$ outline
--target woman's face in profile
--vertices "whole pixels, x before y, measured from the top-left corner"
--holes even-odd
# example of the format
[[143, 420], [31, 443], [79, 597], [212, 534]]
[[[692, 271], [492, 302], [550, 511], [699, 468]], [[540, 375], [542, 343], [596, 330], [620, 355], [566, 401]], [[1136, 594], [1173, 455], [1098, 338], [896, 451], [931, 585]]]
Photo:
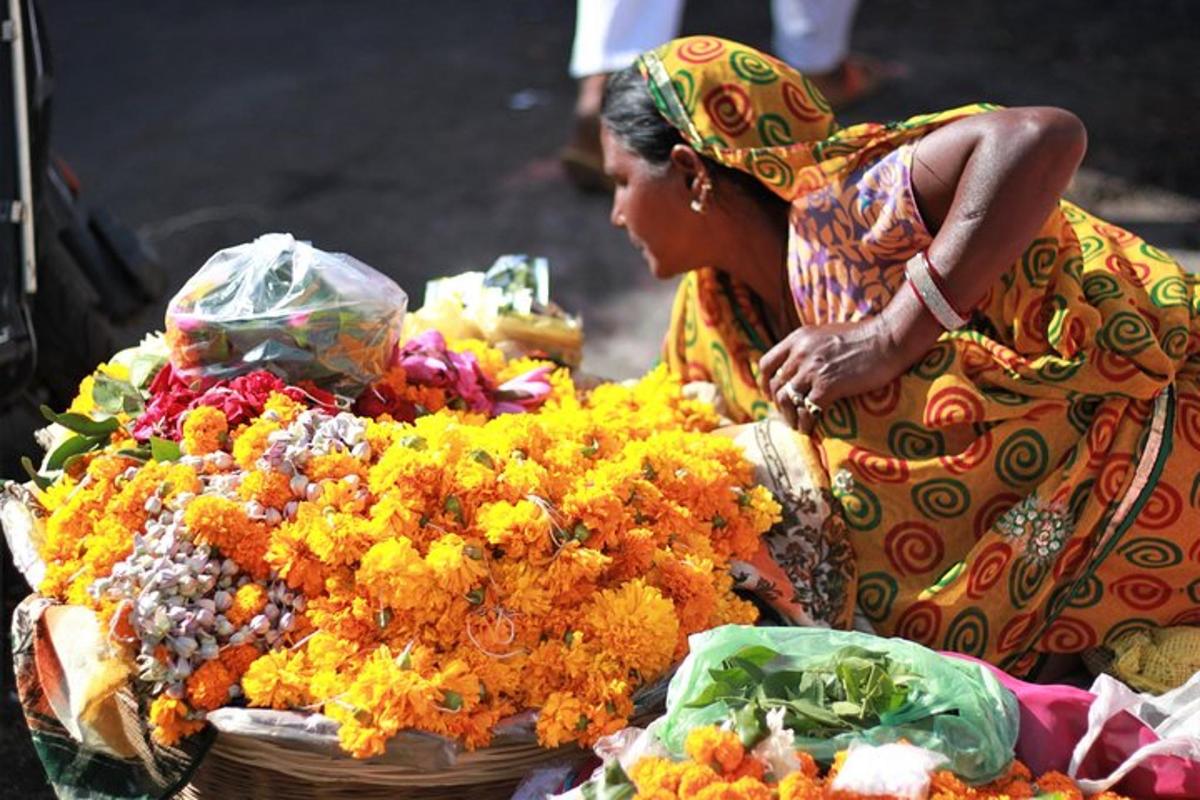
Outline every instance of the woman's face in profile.
[[611, 220], [615, 226], [625, 229], [633, 246], [642, 254], [652, 274], [661, 279], [670, 278], [691, 270], [704, 266], [704, 215], [693, 212], [689, 207], [692, 198], [685, 178], [672, 163], [664, 169], [653, 166], [626, 148], [607, 126], [602, 126], [601, 135], [605, 171], [614, 181], [614, 190]]

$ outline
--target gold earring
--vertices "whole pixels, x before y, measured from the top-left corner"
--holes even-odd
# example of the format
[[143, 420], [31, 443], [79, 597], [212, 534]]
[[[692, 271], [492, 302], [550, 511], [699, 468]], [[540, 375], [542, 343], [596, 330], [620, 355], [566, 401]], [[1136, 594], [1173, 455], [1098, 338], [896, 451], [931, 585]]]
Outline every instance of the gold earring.
[[690, 209], [696, 213], [703, 213], [705, 209], [705, 205], [712, 188], [711, 181], [706, 177], [701, 184], [699, 197], [693, 199], [690, 204]]

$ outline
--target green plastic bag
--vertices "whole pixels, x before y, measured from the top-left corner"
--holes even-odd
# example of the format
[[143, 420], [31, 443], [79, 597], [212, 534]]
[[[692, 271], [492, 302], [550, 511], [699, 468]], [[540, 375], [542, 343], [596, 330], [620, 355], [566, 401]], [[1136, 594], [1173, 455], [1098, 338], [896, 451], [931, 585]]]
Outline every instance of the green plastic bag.
[[821, 762], [831, 762], [835, 754], [856, 742], [880, 744], [903, 740], [947, 756], [949, 769], [968, 782], [981, 783], [1000, 778], [1011, 762], [1018, 733], [1019, 713], [1016, 698], [982, 665], [947, 657], [907, 640], [883, 638], [855, 632], [812, 628], [773, 628], [728, 625], [691, 636], [690, 653], [670, 683], [667, 698], [667, 714], [653, 725], [657, 736], [674, 755], [682, 757], [685, 738], [692, 728], [722, 723], [732, 711], [722, 699], [701, 707], [689, 707], [714, 681], [709, 670], [718, 670], [724, 660], [751, 646], [766, 647], [788, 657], [800, 668], [825, 662], [841, 648], [856, 646], [887, 655], [898, 668], [916, 676], [902, 705], [879, 716], [879, 724], [866, 730], [840, 733], [828, 739], [796, 735], [795, 744]]

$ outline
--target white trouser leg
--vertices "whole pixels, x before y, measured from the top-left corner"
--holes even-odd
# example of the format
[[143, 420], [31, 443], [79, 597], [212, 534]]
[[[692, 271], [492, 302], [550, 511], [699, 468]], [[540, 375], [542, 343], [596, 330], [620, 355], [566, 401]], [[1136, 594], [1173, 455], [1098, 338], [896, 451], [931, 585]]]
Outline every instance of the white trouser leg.
[[[772, 0], [772, 16], [774, 28], [774, 54], [803, 73], [816, 74], [827, 73], [837, 68], [848, 54], [851, 29], [858, 0]], [[587, 0], [580, 0], [581, 5]]]
[[679, 29], [684, 4], [684, 0], [577, 0], [577, 15], [570, 69], [571, 75], [576, 78], [614, 71], [630, 65], [639, 54], [675, 38]]

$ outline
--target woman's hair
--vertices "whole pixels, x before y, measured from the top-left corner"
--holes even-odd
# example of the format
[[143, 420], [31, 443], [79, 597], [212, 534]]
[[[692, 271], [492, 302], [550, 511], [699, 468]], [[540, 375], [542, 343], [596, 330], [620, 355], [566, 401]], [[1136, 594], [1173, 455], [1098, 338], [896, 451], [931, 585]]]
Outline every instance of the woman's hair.
[[[606, 82], [600, 117], [618, 140], [631, 152], [654, 167], [666, 170], [674, 145], [686, 143], [678, 130], [665, 119], [659, 111], [643, 77], [635, 64], [610, 74]], [[770, 212], [777, 213], [787, 208], [788, 204], [753, 176], [740, 170], [722, 165], [700, 153], [715, 181], [736, 186]]]

